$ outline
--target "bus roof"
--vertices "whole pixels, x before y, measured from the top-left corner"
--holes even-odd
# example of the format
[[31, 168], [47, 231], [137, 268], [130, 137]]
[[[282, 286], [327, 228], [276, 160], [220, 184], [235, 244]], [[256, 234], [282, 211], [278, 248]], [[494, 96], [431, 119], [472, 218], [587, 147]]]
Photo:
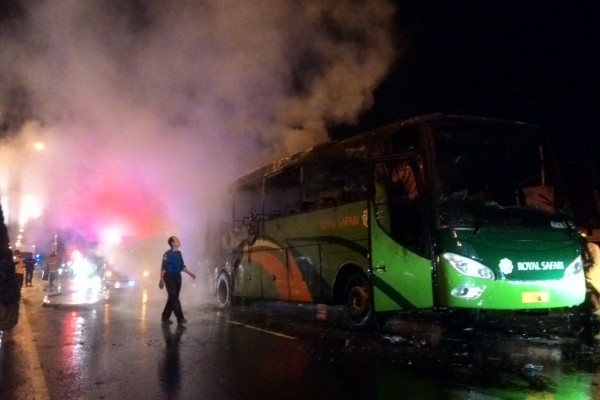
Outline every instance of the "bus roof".
[[234, 187], [256, 182], [265, 177], [295, 166], [302, 164], [307, 161], [318, 157], [329, 158], [341, 157], [346, 158], [365, 158], [369, 155], [368, 146], [370, 142], [369, 138], [374, 136], [383, 137], [390, 136], [399, 130], [415, 126], [427, 126], [443, 124], [492, 124], [498, 126], [521, 126], [525, 129], [535, 128], [535, 125], [521, 122], [505, 120], [487, 117], [443, 114], [438, 113], [421, 115], [398, 121], [365, 132], [341, 141], [329, 141], [319, 144], [301, 152], [282, 158], [261, 167], [241, 177], [234, 182]]

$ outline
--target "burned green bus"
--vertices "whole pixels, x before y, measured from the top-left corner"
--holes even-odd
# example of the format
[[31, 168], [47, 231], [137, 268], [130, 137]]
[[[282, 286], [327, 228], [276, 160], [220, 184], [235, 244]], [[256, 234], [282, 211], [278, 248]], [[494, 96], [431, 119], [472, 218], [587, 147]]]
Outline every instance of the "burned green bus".
[[356, 327], [369, 327], [379, 316], [406, 311], [427, 310], [442, 312], [453, 310], [549, 310], [577, 306], [584, 301], [586, 291], [579, 234], [568, 212], [568, 205], [552, 154], [542, 133], [533, 125], [487, 118], [435, 114], [410, 118], [342, 141], [326, 143], [265, 166], [237, 180], [231, 188], [231, 220], [222, 221], [223, 230], [213, 262], [217, 302], [225, 307], [237, 299], [267, 299], [343, 306], [349, 321]]

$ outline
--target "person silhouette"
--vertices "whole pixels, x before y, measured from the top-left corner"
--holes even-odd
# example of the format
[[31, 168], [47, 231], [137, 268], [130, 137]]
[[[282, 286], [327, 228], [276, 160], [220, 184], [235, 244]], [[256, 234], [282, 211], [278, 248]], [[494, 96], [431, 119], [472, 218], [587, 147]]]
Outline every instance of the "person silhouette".
[[170, 317], [173, 312], [177, 319], [178, 325], [187, 322], [184, 317], [179, 297], [182, 281], [181, 272], [184, 272], [194, 279], [197, 276], [186, 267], [181, 253], [179, 249], [181, 245], [179, 238], [175, 236], [171, 236], [168, 240], [170, 249], [165, 252], [162, 259], [159, 286], [160, 289], [166, 288], [168, 298], [162, 313], [162, 324], [171, 324]]

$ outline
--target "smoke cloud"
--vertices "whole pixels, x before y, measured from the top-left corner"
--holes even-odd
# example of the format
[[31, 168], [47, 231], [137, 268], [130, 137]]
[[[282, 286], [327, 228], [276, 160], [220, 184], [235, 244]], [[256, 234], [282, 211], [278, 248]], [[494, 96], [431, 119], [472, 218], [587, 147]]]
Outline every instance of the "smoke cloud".
[[[219, 197], [227, 183], [252, 168], [327, 140], [327, 128], [339, 123], [353, 124], [373, 103], [372, 95], [397, 56], [391, 32], [395, 8], [387, 1], [356, 1], [350, 0], [293, 2], [266, 0], [246, 1], [128, 1], [66, 0], [58, 2], [22, 1], [0, 25], [1, 111], [3, 119], [20, 119], [19, 134], [2, 142], [2, 200], [12, 224], [24, 224], [32, 242], [59, 229], [78, 229], [86, 235], [101, 237], [105, 228], [117, 229], [124, 238], [161, 238], [155, 261], [166, 248], [166, 238], [173, 233], [181, 236], [185, 260], [192, 266], [199, 257], [204, 217], [218, 209]], [[44, 150], [33, 150], [34, 143], [44, 143]]]

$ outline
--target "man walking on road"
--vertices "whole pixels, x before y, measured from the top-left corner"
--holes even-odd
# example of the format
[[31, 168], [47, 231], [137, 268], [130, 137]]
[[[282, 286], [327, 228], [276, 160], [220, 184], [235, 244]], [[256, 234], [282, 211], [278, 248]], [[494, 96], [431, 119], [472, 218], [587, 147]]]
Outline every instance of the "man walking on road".
[[171, 236], [168, 240], [169, 247], [171, 248], [164, 253], [161, 266], [159, 288], [166, 287], [168, 298], [162, 314], [162, 322], [166, 324], [171, 324], [170, 317], [173, 312], [177, 320], [178, 324], [182, 324], [186, 322], [183, 313], [179, 297], [182, 282], [181, 273], [183, 271], [194, 279], [196, 278], [195, 274], [186, 268], [180, 249], [180, 240], [175, 236]]

